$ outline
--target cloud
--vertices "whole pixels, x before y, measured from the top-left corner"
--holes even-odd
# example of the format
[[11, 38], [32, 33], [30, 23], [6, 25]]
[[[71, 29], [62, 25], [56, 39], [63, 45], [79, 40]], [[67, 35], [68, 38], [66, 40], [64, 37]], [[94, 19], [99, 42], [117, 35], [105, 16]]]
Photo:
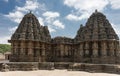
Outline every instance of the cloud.
[[61, 15], [57, 12], [48, 11], [44, 13], [43, 12], [43, 16], [47, 17], [48, 18], [55, 18], [60, 16]]
[[90, 14], [89, 13], [85, 13], [83, 14], [80, 16], [79, 16], [72, 14], [68, 14], [66, 17], [66, 19], [73, 21], [73, 20], [76, 21], [82, 20], [88, 18]]
[[7, 40], [10, 40], [10, 36], [3, 36], [5, 37], [0, 37], [0, 44], [9, 44]]
[[8, 15], [4, 15], [9, 18], [13, 21], [17, 23], [18, 23], [22, 20], [20, 19], [25, 15], [23, 13], [19, 11], [15, 11], [14, 13], [10, 12]]
[[53, 26], [54, 25], [62, 29], [66, 28], [65, 27], [64, 24], [59, 21], [60, 20], [56, 20], [53, 22]]
[[[44, 22], [47, 26], [48, 24], [49, 31], [52, 32], [56, 32], [56, 29], [64, 29], [65, 28], [65, 24], [64, 26], [63, 23], [59, 20], [60, 16], [60, 13], [59, 12], [47, 11], [42, 14], [42, 15], [44, 18]], [[55, 27], [54, 28], [54, 26], [55, 26]]]
[[56, 32], [56, 30], [52, 28], [49, 26], [48, 25], [48, 30], [51, 32]]
[[96, 9], [100, 10], [98, 11], [103, 11], [104, 9], [107, 5], [109, 3], [108, 0], [64, 0], [64, 5], [65, 5], [71, 8], [74, 8], [74, 12], [71, 13], [66, 16], [66, 18], [70, 20], [71, 17], [73, 21], [74, 19], [75, 21], [85, 19], [89, 17], [92, 12]]
[[120, 38], [120, 29], [117, 27], [120, 26], [113, 23], [111, 23], [112, 26], [117, 34], [117, 36], [118, 34]]
[[8, 2], [10, 0], [4, 0], [2, 1]]
[[[34, 11], [36, 11], [38, 8], [44, 9], [44, 4], [40, 4], [36, 1], [38, 0], [33, 1], [31, 0], [26, 0], [25, 5], [22, 7], [15, 6], [17, 7], [11, 12], [7, 15], [4, 16], [8, 17], [11, 21], [17, 22], [15, 23], [20, 23], [21, 20], [25, 13], [29, 11], [29, 10]], [[43, 8], [41, 8], [41, 7], [42, 7]]]
[[73, 21], [72, 20], [78, 21], [79, 19], [79, 17], [72, 14], [70, 14], [66, 16], [66, 19]]
[[76, 9], [77, 10], [84, 11], [88, 10], [92, 10], [96, 9], [103, 10], [104, 7], [108, 4], [108, 0], [83, 0], [85, 1], [79, 0], [65, 0], [64, 3], [66, 5], [70, 7], [72, 7]]
[[47, 22], [45, 23], [49, 25], [50, 24], [51, 25], [53, 21], [59, 17], [61, 15], [57, 12], [47, 11], [42, 14], [44, 17], [44, 21]]
[[39, 17], [38, 16], [39, 23], [44, 26], [44, 22], [43, 18]]
[[120, 0], [109, 0], [110, 4], [112, 9], [120, 9]]
[[31, 0], [27, 0], [24, 6], [22, 7], [15, 6], [17, 7], [15, 8], [19, 11], [23, 11], [24, 12], [30, 10], [34, 11], [35, 10], [41, 5], [36, 1], [38, 0], [33, 1]]
[[1, 36], [0, 39], [0, 44], [11, 44], [7, 42], [9, 41], [8, 40], [12, 39], [11, 38], [11, 34], [14, 33], [18, 26], [14, 26], [16, 27], [8, 28], [8, 31], [6, 31], [10, 33], [9, 34], [4, 36]]
[[19, 26], [14, 26], [16, 27], [9, 28], [9, 31], [12, 33], [16, 32], [15, 31], [18, 27]]

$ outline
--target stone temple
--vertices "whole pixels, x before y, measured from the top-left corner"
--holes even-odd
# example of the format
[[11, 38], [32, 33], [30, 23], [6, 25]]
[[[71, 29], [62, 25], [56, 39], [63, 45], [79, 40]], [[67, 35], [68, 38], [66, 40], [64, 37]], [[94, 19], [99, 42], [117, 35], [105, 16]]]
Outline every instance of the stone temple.
[[81, 25], [80, 24], [80, 28], [77, 32], [77, 34], [75, 38], [73, 39], [65, 37], [59, 37], [51, 38], [49, 31], [47, 26], [41, 26], [36, 17], [31, 13], [26, 14], [23, 18], [17, 29], [9, 41], [11, 43], [12, 49], [12, 54], [10, 60], [10, 61], [15, 62], [76, 62], [95, 63], [116, 63], [120, 61], [117, 61], [117, 60], [119, 56], [119, 39], [117, 35], [109, 22], [104, 15], [96, 10], [90, 17], [87, 22], [85, 26]]
[[[62, 68], [78, 70], [90, 70], [104, 72], [115, 72], [120, 73], [120, 67], [119, 69], [120, 59], [119, 39], [119, 38], [108, 20], [105, 15], [100, 12], [99, 12], [96, 10], [88, 19], [85, 25], [86, 26], [80, 25], [79, 31], [78, 29], [77, 34], [75, 37], [75, 38], [60, 37], [51, 38], [49, 31], [47, 26], [42, 26], [39, 22], [35, 15], [30, 12], [24, 16], [17, 29], [9, 41], [10, 42], [12, 47], [11, 49], [10, 62], [8, 65], [12, 67], [15, 65], [14, 68], [19, 66], [17, 63], [26, 65], [28, 63], [29, 65], [34, 62], [36, 62], [38, 66], [36, 67], [40, 67], [37, 69], [46, 68]], [[32, 65], [35, 67], [33, 63]], [[23, 62], [25, 63], [20, 63]]]

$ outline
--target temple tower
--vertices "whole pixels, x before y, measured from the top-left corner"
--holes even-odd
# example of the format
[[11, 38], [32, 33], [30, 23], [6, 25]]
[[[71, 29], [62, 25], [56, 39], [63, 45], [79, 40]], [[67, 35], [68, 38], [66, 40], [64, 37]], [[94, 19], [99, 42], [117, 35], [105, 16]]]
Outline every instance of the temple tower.
[[[79, 48], [81, 49], [81, 46], [83, 46], [83, 50], [77, 50], [83, 52], [83, 55], [80, 54], [80, 56], [84, 56], [84, 58], [83, 60], [80, 61], [88, 60], [87, 59], [85, 59], [87, 56], [89, 58], [88, 61], [89, 59], [88, 63], [89, 61], [92, 62], [99, 63], [99, 61], [105, 63], [108, 62], [106, 63], [113, 62], [109, 60], [110, 58], [114, 60], [114, 59], [117, 55], [118, 57], [120, 56], [116, 53], [119, 52], [119, 39], [117, 35], [109, 22], [107, 18], [106, 20], [106, 16], [96, 10], [90, 17], [89, 19], [88, 17], [88, 20], [85, 26], [81, 25], [79, 30], [78, 31], [74, 41], [75, 41], [75, 42], [80, 44]], [[100, 60], [101, 57], [101, 61]]]
[[[31, 13], [26, 14], [23, 18], [18, 27], [13, 35], [12, 34], [11, 40], [8, 41], [11, 43], [12, 49], [12, 54], [10, 58], [10, 61], [26, 62], [33, 61], [37, 61], [41, 62], [42, 61], [46, 61], [46, 53], [49, 49], [50, 51], [50, 47], [47, 46], [51, 45], [48, 43], [51, 41], [51, 37], [49, 33], [48, 28], [47, 26], [41, 26], [39, 23], [38, 19], [30, 12]], [[46, 49], [47, 47], [47, 51]]]

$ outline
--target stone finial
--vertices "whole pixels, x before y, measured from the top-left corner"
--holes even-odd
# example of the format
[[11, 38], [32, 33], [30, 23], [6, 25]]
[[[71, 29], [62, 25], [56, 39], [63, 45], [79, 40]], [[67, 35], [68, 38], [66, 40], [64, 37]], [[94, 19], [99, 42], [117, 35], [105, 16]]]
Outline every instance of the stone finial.
[[81, 27], [83, 27], [82, 23], [80, 26]]
[[99, 11], [96, 9], [95, 12], [96, 13]]

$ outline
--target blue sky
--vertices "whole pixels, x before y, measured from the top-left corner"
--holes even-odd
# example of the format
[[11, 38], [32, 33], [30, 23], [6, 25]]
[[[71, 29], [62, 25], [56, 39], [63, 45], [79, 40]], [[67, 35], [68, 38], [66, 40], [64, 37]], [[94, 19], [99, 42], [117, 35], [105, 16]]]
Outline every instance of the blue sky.
[[29, 12], [30, 9], [34, 15], [37, 17], [41, 25], [46, 26], [44, 25], [48, 26], [50, 33], [52, 37], [61, 36], [71, 37], [74, 38], [81, 24], [85, 25], [86, 22], [89, 17], [95, 10], [96, 9], [101, 12], [105, 14], [107, 18], [110, 22], [114, 28], [117, 34], [120, 36], [120, 0], [0, 0], [0, 43], [5, 44], [6, 44], [8, 39], [10, 39], [11, 36], [14, 32], [18, 26], [23, 16]]

